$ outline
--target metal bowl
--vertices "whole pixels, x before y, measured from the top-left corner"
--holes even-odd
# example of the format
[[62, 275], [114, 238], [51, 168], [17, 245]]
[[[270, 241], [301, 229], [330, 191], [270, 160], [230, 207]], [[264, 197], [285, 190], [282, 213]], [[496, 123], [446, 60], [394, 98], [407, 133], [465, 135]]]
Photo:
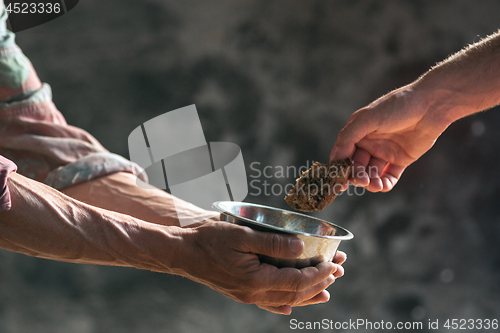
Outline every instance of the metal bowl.
[[259, 255], [261, 261], [280, 267], [295, 267], [300, 268], [309, 266], [313, 266], [323, 261], [332, 261], [339, 245], [342, 240], [348, 240], [353, 238], [353, 234], [347, 230], [332, 223], [321, 220], [313, 217], [298, 213], [262, 205], [241, 202], [225, 201], [218, 201], [213, 203], [212, 207], [221, 213], [221, 220], [249, 227], [259, 231], [290, 234], [300, 239], [304, 242], [304, 251], [298, 258], [294, 259], [277, 258]]

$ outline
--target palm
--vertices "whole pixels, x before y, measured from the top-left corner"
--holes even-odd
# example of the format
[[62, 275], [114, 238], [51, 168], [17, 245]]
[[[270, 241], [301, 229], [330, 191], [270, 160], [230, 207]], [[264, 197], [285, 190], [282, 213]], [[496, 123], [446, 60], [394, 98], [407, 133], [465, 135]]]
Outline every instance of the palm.
[[420, 137], [416, 131], [409, 129], [405, 129], [392, 133], [383, 133], [375, 132], [367, 135], [356, 144], [357, 147], [363, 149], [369, 153], [372, 157], [376, 157], [389, 163], [406, 167], [418, 159], [422, 155], [432, 147], [435, 141], [429, 138]]

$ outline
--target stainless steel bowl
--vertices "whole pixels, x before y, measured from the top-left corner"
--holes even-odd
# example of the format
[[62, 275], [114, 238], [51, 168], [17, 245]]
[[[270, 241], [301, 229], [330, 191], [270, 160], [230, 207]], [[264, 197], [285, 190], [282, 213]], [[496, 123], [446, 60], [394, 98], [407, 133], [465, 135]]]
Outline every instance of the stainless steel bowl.
[[221, 220], [249, 227], [260, 231], [290, 234], [300, 239], [304, 242], [304, 250], [300, 257], [293, 259], [276, 258], [260, 255], [261, 261], [275, 265], [279, 267], [295, 267], [300, 268], [315, 265], [323, 261], [331, 261], [335, 254], [339, 245], [342, 240], [348, 240], [353, 238], [353, 234], [347, 230], [332, 223], [299, 213], [289, 211], [256, 204], [228, 201], [219, 201], [213, 203], [212, 207], [221, 213]]

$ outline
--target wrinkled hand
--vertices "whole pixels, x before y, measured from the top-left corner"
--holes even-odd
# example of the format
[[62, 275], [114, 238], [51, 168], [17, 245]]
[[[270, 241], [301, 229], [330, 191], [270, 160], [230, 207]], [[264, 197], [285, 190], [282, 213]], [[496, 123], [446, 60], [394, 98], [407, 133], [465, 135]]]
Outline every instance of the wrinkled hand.
[[280, 268], [260, 262], [257, 254], [285, 258], [296, 258], [303, 252], [303, 242], [294, 237], [256, 231], [249, 228], [223, 222], [208, 222], [202, 225], [184, 230], [188, 234], [183, 237], [187, 242], [185, 249], [189, 249], [187, 255], [178, 266], [183, 271], [179, 274], [209, 286], [219, 292], [240, 302], [252, 304], [256, 304], [261, 308], [275, 313], [290, 314], [292, 306], [299, 306], [325, 302], [329, 300], [329, 294], [324, 290], [338, 277], [343, 276], [343, 269], [340, 265], [346, 258], [345, 253], [339, 252], [335, 258], [336, 263], [324, 262], [315, 266], [300, 269], [292, 268]]
[[394, 91], [380, 98], [369, 105], [355, 112], [350, 118], [339, 134], [330, 156], [331, 161], [341, 160], [350, 156], [354, 163], [353, 175], [349, 180], [354, 186], [364, 186], [368, 190], [374, 192], [382, 191], [386, 192], [391, 190], [400, 178], [405, 169], [433, 146], [436, 140], [451, 122], [437, 112], [429, 112], [411, 85]]
[[[278, 307], [272, 306], [268, 306], [257, 304], [260, 308], [268, 311], [280, 314], [290, 314], [293, 306], [303, 306], [316, 304], [328, 302], [330, 298], [329, 292], [325, 289], [315, 296], [314, 297], [299, 304], [292, 305], [292, 306], [288, 305]], [[346, 254], [342, 251], [338, 251], [333, 259], [333, 263], [337, 264], [337, 268], [332, 275], [333, 275], [334, 279], [344, 276], [344, 270], [341, 265], [344, 263], [347, 258]]]

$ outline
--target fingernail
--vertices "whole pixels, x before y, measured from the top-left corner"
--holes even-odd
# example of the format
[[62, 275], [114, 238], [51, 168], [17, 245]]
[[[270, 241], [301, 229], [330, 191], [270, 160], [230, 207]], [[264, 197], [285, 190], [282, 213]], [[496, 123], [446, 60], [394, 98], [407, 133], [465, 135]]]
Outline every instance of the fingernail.
[[297, 256], [301, 254], [303, 250], [303, 241], [297, 238], [291, 238], [289, 241], [289, 247], [292, 254]]
[[335, 281], [335, 277], [332, 275], [330, 275], [327, 279], [327, 283], [330, 284], [334, 282]]

